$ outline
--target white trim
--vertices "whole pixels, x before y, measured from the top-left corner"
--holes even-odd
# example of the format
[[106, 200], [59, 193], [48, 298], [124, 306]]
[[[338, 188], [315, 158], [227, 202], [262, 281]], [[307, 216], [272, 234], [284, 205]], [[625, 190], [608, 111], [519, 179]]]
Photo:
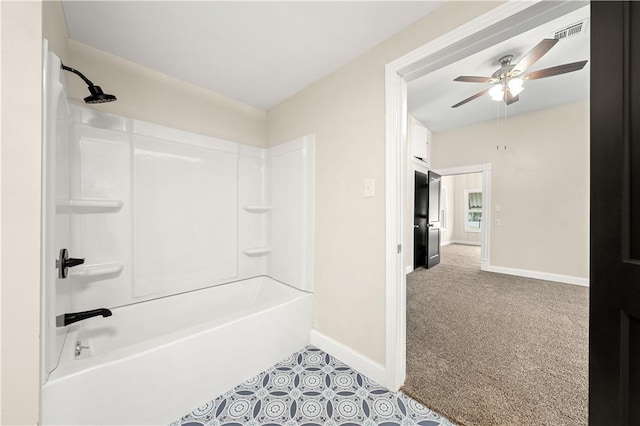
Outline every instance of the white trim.
[[[385, 336], [386, 354], [386, 379], [380, 383], [395, 392], [402, 385], [406, 376], [406, 279], [403, 255], [397, 246], [406, 244], [404, 228], [404, 205], [406, 189], [407, 104], [407, 81], [417, 78], [448, 62], [453, 62], [462, 56], [466, 56], [474, 49], [479, 50], [481, 44], [492, 45], [539, 25], [542, 20], [547, 21], [584, 6], [584, 2], [575, 1], [545, 2], [541, 0], [523, 1], [516, 0], [501, 4], [488, 12], [385, 65], [385, 194], [385, 218], [386, 312]], [[483, 246], [482, 260], [488, 262], [489, 225], [484, 227], [483, 236], [487, 244]], [[485, 225], [491, 218], [483, 212]], [[484, 176], [483, 185], [490, 174], [490, 169]], [[489, 198], [486, 204], [491, 206]], [[524, 11], [528, 16], [522, 16]]]
[[445, 168], [438, 169], [434, 169], [433, 172], [443, 176], [447, 176], [463, 174], [476, 173], [483, 172], [486, 168], [491, 169], [491, 163], [485, 163], [483, 164], [479, 164], [462, 166]]
[[365, 375], [369, 378], [380, 384], [384, 383], [386, 376], [385, 367], [345, 345], [321, 333], [316, 330], [312, 329], [310, 333], [310, 344], [333, 356], [342, 362], [348, 365], [355, 370]]
[[405, 269], [406, 274], [407, 274], [411, 273], [414, 269], [412, 265], [407, 265]]
[[[441, 185], [440, 200], [440, 211], [441, 215], [439, 223], [440, 227], [441, 237], [443, 232], [448, 232], [450, 224], [450, 213], [447, 207], [448, 203], [448, 190], [446, 186]], [[442, 240], [441, 243], [442, 246]]]
[[526, 270], [492, 265], [481, 262], [481, 270], [489, 272], [497, 273], [535, 279], [543, 280], [589, 287], [589, 278], [577, 277], [546, 272]]
[[385, 112], [386, 132], [385, 155], [386, 178], [385, 182], [386, 204], [385, 226], [386, 234], [385, 249], [386, 257], [385, 298], [386, 302], [385, 333], [386, 376], [380, 383], [392, 391], [397, 391], [406, 379], [406, 280], [403, 251], [397, 248], [406, 246], [404, 212], [406, 189], [406, 179], [407, 113], [407, 83], [397, 72], [397, 68], [388, 63], [385, 68]]
[[449, 240], [445, 241], [441, 241], [440, 247], [444, 246], [452, 244], [456, 244], [454, 243], [456, 242]]
[[427, 174], [430, 169], [428, 164], [422, 160], [419, 159], [415, 157], [412, 157], [412, 163], [414, 172], [417, 171]]
[[474, 246], [481, 246], [481, 242], [472, 241], [458, 240], [451, 240], [446, 243], [448, 244], [441, 243], [441, 246], [449, 244], [471, 245]]
[[483, 167], [482, 186], [483, 194], [483, 210], [482, 208], [483, 219], [481, 227], [481, 260], [489, 264], [490, 262], [490, 238], [492, 218], [492, 171], [491, 164], [484, 164]]

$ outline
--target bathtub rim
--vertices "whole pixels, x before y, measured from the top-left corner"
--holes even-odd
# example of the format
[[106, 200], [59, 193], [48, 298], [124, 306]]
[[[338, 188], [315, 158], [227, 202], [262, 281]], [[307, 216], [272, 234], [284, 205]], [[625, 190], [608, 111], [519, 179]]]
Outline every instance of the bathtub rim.
[[[278, 303], [251, 312], [246, 315], [236, 316], [231, 316], [228, 321], [220, 322], [220, 319], [208, 321], [155, 337], [130, 345], [80, 359], [74, 359], [73, 349], [82, 330], [81, 326], [71, 327], [66, 334], [60, 358], [57, 366], [48, 376], [43, 385], [72, 378], [89, 370], [101, 368], [108, 365], [114, 365], [135, 358], [143, 356], [153, 351], [184, 342], [190, 339], [196, 338], [213, 331], [257, 316], [261, 314], [285, 307], [306, 298], [312, 298], [313, 293], [296, 288], [266, 275], [258, 275], [258, 276], [210, 286], [205, 288], [186, 291], [179, 295], [188, 294], [255, 279], [266, 278], [273, 282], [286, 287], [291, 291], [291, 297]], [[176, 296], [172, 295], [121, 306], [113, 309], [129, 307], [138, 304]]]

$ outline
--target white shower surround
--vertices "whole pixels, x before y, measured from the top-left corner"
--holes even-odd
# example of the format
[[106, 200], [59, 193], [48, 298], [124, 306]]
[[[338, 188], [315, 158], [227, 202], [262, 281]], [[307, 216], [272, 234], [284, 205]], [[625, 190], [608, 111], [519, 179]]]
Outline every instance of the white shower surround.
[[[267, 149], [249, 146], [74, 106], [74, 138], [78, 143], [70, 148], [69, 199], [57, 200], [57, 214], [69, 214], [71, 234], [70, 255], [87, 258], [87, 264], [70, 270], [72, 280], [80, 281], [80, 290], [73, 293], [75, 310], [83, 310], [103, 306], [119, 306], [260, 275], [270, 275], [302, 290], [311, 291], [313, 174], [313, 137], [305, 137]], [[113, 272], [96, 284], [87, 276], [97, 269], [110, 267]]]
[[[270, 366], [309, 343], [313, 269], [313, 136], [307, 136], [266, 150], [74, 106], [67, 106], [59, 59], [51, 53], [45, 56], [45, 125], [43, 269], [43, 353], [42, 424], [162, 424]], [[56, 315], [105, 307], [111, 309], [114, 316], [93, 318], [62, 328], [55, 328]], [[71, 269], [67, 280], [56, 279], [53, 263], [61, 246], [68, 248], [71, 257], [86, 258], [85, 264]], [[79, 358], [72, 354], [77, 341], [88, 347]]]

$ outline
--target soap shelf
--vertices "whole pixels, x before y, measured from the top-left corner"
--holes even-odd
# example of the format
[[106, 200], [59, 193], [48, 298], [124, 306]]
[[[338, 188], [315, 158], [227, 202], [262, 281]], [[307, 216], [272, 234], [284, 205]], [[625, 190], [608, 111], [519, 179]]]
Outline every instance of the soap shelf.
[[254, 213], [262, 213], [267, 212], [271, 210], [271, 206], [269, 205], [244, 205], [244, 210]]
[[116, 199], [90, 199], [80, 199], [58, 200], [56, 202], [56, 213], [107, 213], [119, 211], [123, 206], [123, 201]]
[[112, 262], [114, 263], [91, 264], [87, 264], [70, 270], [69, 275], [73, 277], [82, 278], [95, 278], [103, 276], [119, 274], [124, 268], [124, 263], [120, 262]]
[[245, 255], [252, 256], [258, 256], [265, 255], [271, 252], [273, 248], [269, 247], [255, 247], [257, 248], [252, 248], [246, 249], [243, 251]]

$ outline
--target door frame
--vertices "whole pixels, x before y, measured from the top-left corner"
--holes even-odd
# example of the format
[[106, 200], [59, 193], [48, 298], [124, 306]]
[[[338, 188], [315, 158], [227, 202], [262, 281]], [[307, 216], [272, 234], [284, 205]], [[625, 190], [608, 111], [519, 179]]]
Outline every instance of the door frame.
[[480, 266], [481, 270], [489, 270], [490, 260], [490, 242], [491, 206], [491, 163], [438, 169], [432, 171], [442, 176], [448, 176], [472, 173], [482, 173], [482, 210], [481, 235], [481, 253]]
[[403, 247], [406, 247], [405, 212], [407, 177], [407, 83], [464, 57], [560, 16], [590, 4], [582, 1], [564, 1], [551, 3], [540, 0], [520, 1], [514, 0], [505, 3], [385, 65], [385, 123], [386, 127], [385, 142], [385, 235], [386, 239], [385, 248], [386, 271], [385, 282], [386, 310], [386, 351], [385, 386], [394, 391], [399, 389], [406, 379], [406, 280]]

